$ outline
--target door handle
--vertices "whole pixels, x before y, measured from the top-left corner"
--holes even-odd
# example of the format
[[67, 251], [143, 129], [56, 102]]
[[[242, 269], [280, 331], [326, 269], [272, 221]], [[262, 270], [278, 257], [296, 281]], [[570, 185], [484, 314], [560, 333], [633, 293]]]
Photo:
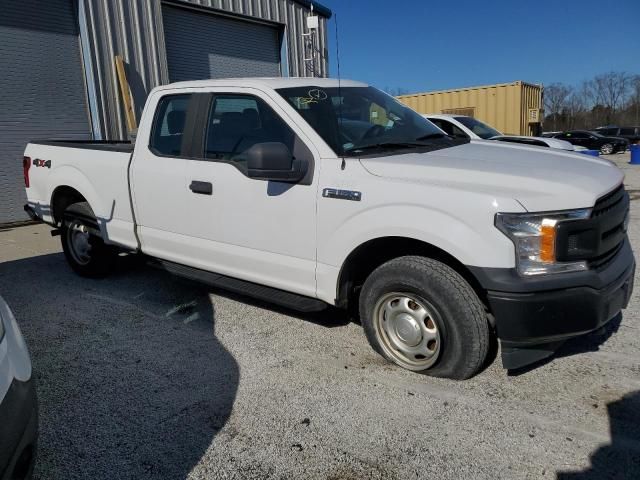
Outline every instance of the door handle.
[[212, 195], [212, 183], [208, 182], [193, 180], [189, 187], [192, 192], [197, 194]]

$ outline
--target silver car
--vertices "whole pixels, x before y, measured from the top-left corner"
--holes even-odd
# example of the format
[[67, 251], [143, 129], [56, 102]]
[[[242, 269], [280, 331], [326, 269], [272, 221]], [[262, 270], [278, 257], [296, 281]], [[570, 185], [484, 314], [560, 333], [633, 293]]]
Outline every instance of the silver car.
[[31, 479], [35, 459], [38, 424], [37, 402], [34, 381], [32, 377], [32, 367], [28, 350], [15, 319], [6, 302], [0, 297], [0, 480]]

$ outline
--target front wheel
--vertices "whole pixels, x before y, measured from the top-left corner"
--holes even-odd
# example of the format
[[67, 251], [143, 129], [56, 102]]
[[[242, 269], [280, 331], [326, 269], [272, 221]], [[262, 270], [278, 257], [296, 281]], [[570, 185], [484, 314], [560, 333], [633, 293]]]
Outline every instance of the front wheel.
[[361, 319], [368, 341], [376, 351], [388, 360], [406, 369], [434, 376], [456, 379], [465, 379], [471, 377], [481, 369], [487, 357], [490, 343], [490, 331], [484, 306], [473, 289], [463, 277], [446, 264], [426, 257], [407, 256], [391, 260], [377, 268], [366, 280], [360, 296], [360, 309]]
[[600, 153], [604, 155], [612, 154], [614, 149], [613, 145], [609, 143], [606, 143], [600, 147]]
[[64, 212], [61, 234], [62, 247], [66, 258], [72, 269], [81, 276], [96, 278], [103, 277], [110, 273], [114, 265], [117, 254], [117, 250], [113, 247], [104, 243], [99, 233], [99, 227], [95, 215], [87, 202], [79, 202], [71, 205]]

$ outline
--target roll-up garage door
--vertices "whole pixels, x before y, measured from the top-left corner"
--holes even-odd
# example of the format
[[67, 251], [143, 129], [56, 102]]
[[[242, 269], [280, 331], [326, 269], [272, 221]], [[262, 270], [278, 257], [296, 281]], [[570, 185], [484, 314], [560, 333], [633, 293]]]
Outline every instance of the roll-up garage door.
[[31, 139], [54, 138], [90, 138], [90, 127], [80, 48], [76, 11], [72, 0], [57, 0], [49, 1], [33, 0], [3, 1], [0, 14], [0, 224], [28, 219], [23, 209], [26, 199], [24, 188], [22, 168], [22, 157], [26, 143]]
[[280, 38], [278, 29], [272, 26], [219, 15], [198, 10], [186, 9], [163, 5], [163, 18], [169, 75], [171, 82], [213, 78], [264, 76], [280, 76]]

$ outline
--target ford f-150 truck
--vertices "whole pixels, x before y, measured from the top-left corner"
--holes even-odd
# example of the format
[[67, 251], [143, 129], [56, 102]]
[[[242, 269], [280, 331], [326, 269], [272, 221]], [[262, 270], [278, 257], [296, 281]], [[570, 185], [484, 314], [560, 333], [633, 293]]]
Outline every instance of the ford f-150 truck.
[[621, 171], [608, 161], [550, 149], [453, 138], [387, 94], [360, 82], [310, 78], [253, 78], [186, 82], [159, 87], [150, 92], [134, 144], [106, 142], [34, 141], [27, 145], [23, 164], [29, 215], [52, 225], [61, 236], [63, 250], [71, 267], [82, 276], [106, 276], [116, 255], [124, 251], [142, 253], [173, 273], [304, 311], [319, 310], [328, 304], [358, 312], [368, 342], [385, 358], [408, 370], [463, 380], [480, 371], [487, 359], [492, 336], [499, 338], [504, 368], [519, 368], [551, 354], [565, 340], [600, 328], [626, 307], [631, 293], [635, 262], [627, 235], [629, 203]]

